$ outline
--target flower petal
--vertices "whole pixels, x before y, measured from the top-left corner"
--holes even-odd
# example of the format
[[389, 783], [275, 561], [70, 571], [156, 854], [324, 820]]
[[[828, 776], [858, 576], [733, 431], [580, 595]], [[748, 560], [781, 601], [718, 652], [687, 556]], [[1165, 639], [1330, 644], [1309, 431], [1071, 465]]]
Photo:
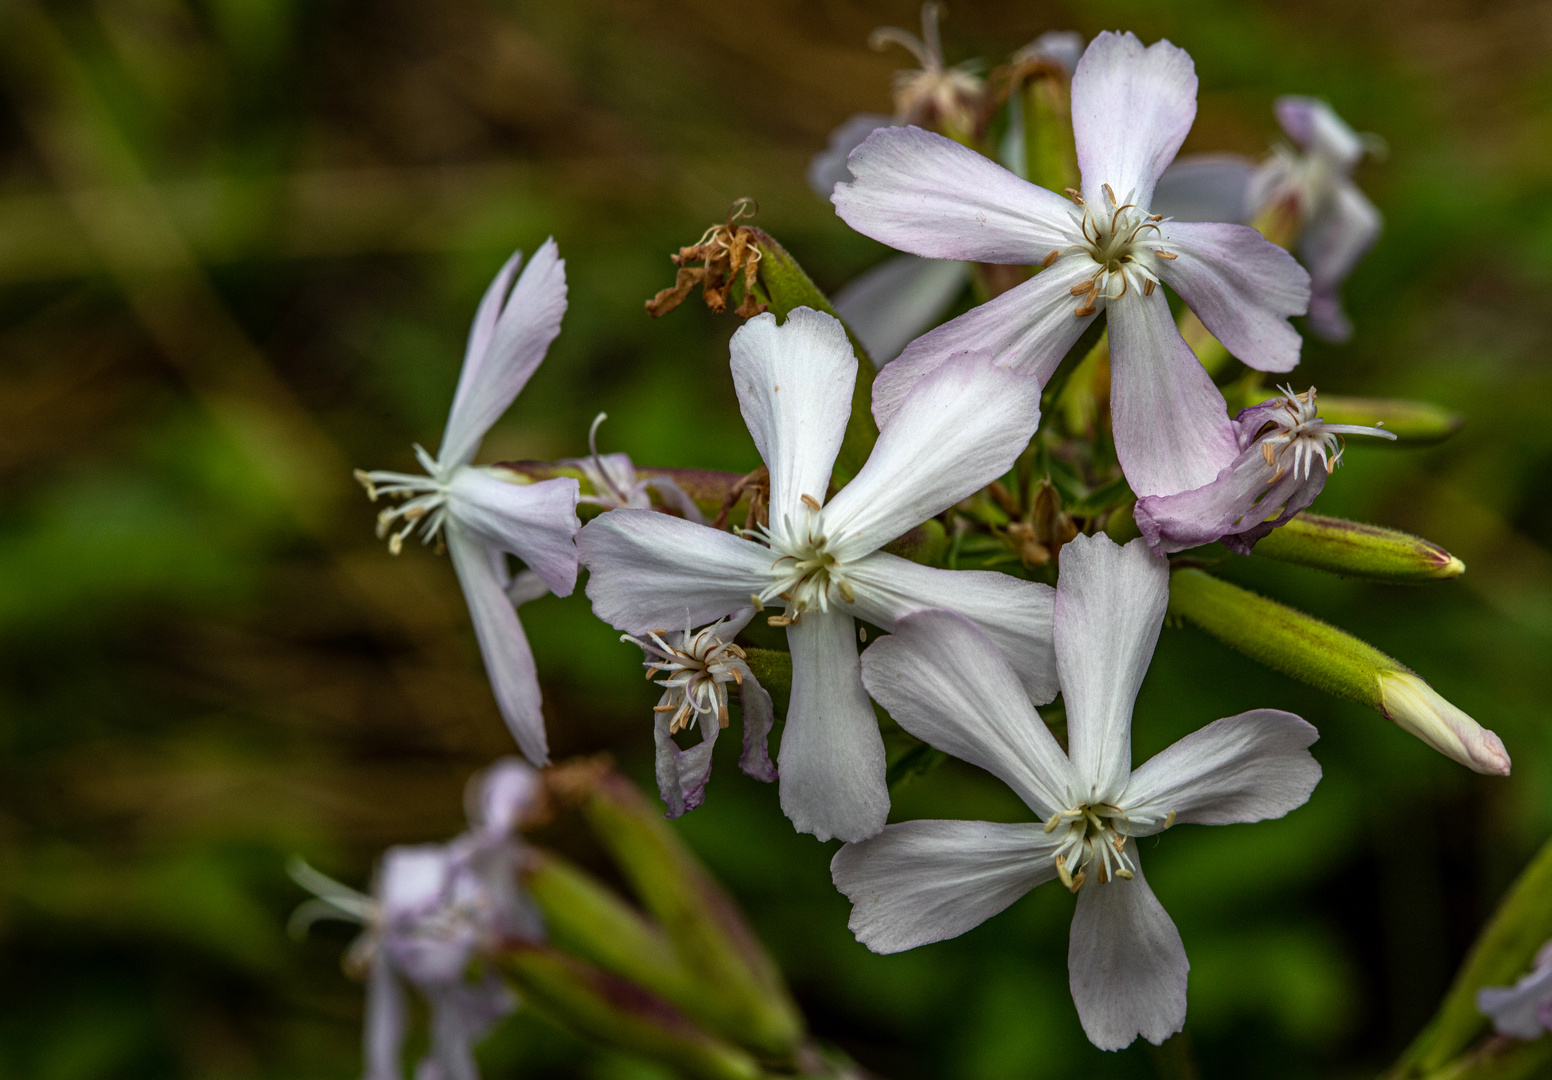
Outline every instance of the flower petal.
[[1243, 156], [1228, 154], [1199, 154], [1177, 158], [1159, 178], [1149, 209], [1175, 222], [1224, 222], [1246, 224], [1257, 208], [1250, 205], [1249, 194], [1256, 164]]
[[449, 521], [445, 530], [447, 548], [467, 602], [482, 657], [500, 712], [524, 756], [537, 767], [549, 764], [540, 689], [534, 659], [516, 611], [504, 592], [495, 563], [504, 556], [488, 547], [481, 538], [466, 532], [456, 521]]
[[1086, 41], [1080, 33], [1073, 31], [1048, 31], [1016, 51], [1013, 58], [1015, 62], [1034, 59], [1044, 59], [1063, 67], [1069, 74], [1074, 71], [1086, 46]]
[[1134, 880], [1113, 879], [1105, 884], [1091, 883], [1080, 889], [1071, 929], [1068, 960], [1071, 991], [1084, 1032], [1096, 1047], [1106, 1050], [1122, 1050], [1139, 1035], [1156, 1045], [1184, 1028], [1189, 963], [1177, 929], [1147, 884], [1133, 842], [1127, 842], [1128, 854], [1136, 868]]
[[850, 412], [858, 362], [841, 323], [833, 317], [803, 306], [792, 311], [780, 326], [769, 312], [750, 319], [734, 334], [730, 345], [732, 374], [742, 413], [770, 475], [770, 518], [772, 530], [783, 530], [786, 522], [807, 520], [800, 496], [807, 495], [821, 504], [826, 497], [832, 466], [842, 443]]
[[885, 753], [875, 714], [861, 683], [853, 617], [840, 611], [821, 612], [811, 609], [787, 630], [793, 668], [791, 699], [778, 757], [781, 807], [798, 831], [815, 835], [819, 839], [860, 840], [877, 833], [884, 825], [889, 810]]
[[919, 381], [881, 431], [869, 458], [856, 477], [825, 506], [820, 519], [832, 553], [842, 563], [862, 557], [976, 491], [1008, 470], [1025, 448], [1039, 423], [1041, 386], [1036, 380], [998, 365], [987, 354], [963, 354], [949, 359]]
[[858, 940], [877, 953], [893, 953], [960, 935], [998, 913], [1032, 889], [1056, 876], [1053, 859], [1056, 844], [1039, 823], [999, 824], [981, 822], [921, 820], [889, 825], [873, 838], [843, 846], [831, 860], [833, 884], [853, 902], [849, 926]]
[[[713, 762], [713, 750], [720, 728], [715, 721], [700, 726], [702, 741], [686, 750], [680, 750], [670, 732], [673, 714], [657, 711], [654, 716], [655, 772], [661, 796], [667, 809], [666, 817], [673, 819], [699, 807], [704, 802], [704, 789], [709, 780]], [[668, 704], [671, 696], [665, 693], [660, 703]]]
[[1134, 516], [1143, 535], [1153, 549], [1163, 555], [1222, 540], [1235, 553], [1248, 554], [1256, 542], [1313, 502], [1328, 478], [1325, 469], [1317, 465], [1302, 476], [1292, 468], [1268, 486], [1276, 472], [1266, 464], [1257, 441], [1204, 487], [1165, 496], [1147, 496], [1137, 501]]
[[847, 166], [847, 159], [851, 152], [875, 130], [892, 126], [895, 122], [890, 116], [863, 113], [850, 116], [831, 132], [825, 149], [812, 158], [807, 169], [807, 178], [811, 190], [821, 198], [829, 199], [836, 184], [852, 180], [852, 175]]
[[1478, 990], [1476, 999], [1479, 1011], [1492, 1020], [1494, 1029], [1498, 1034], [1524, 1040], [1536, 1039], [1547, 1032], [1549, 1025], [1547, 1010], [1552, 1001], [1552, 967], [1544, 967], [1520, 978], [1513, 987], [1485, 987]]
[[1382, 229], [1382, 218], [1378, 210], [1354, 184], [1344, 180], [1338, 182], [1328, 201], [1306, 225], [1299, 244], [1300, 254], [1310, 271], [1312, 286], [1309, 325], [1316, 335], [1327, 341], [1342, 342], [1351, 338], [1352, 326], [1341, 306], [1340, 289], [1353, 268], [1372, 245]]
[[579, 556], [590, 573], [586, 591], [597, 616], [625, 633], [640, 634], [650, 629], [705, 625], [751, 605], [751, 596], [769, 584], [772, 556], [768, 548], [737, 536], [654, 511], [619, 509], [599, 515], [578, 533]]
[[1307, 749], [1319, 737], [1315, 728], [1294, 714], [1261, 708], [1218, 720], [1180, 740], [1149, 760], [1133, 773], [1120, 802], [1131, 813], [1161, 818], [1158, 825], [1132, 828], [1131, 835], [1144, 836], [1163, 830], [1163, 819], [1172, 811], [1175, 823], [1226, 824], [1278, 818], [1306, 802], [1321, 777], [1321, 768]]
[[510, 836], [520, 818], [537, 804], [542, 796], [543, 780], [539, 773], [524, 761], [514, 757], [507, 757], [497, 761], [473, 778], [466, 792], [466, 806], [470, 823], [475, 832], [491, 839], [503, 839]]
[[768, 783], [777, 780], [778, 772], [769, 755], [768, 738], [775, 719], [773, 702], [769, 694], [752, 674], [746, 674], [740, 687], [741, 718], [743, 739], [743, 747], [739, 762], [741, 770], [750, 777]]
[[1085, 801], [1114, 802], [1125, 787], [1130, 771], [1130, 726], [1135, 698], [1153, 654], [1168, 602], [1168, 570], [1166, 561], [1152, 553], [1141, 538], [1119, 547], [1104, 534], [1072, 539], [1061, 551], [1055, 610], [1055, 648], [1067, 715], [1069, 755], [1089, 796]]
[[1133, 33], [1103, 32], [1093, 39], [1079, 62], [1072, 81], [1072, 118], [1084, 199], [1104, 206], [1101, 184], [1109, 184], [1117, 197], [1148, 209], [1157, 180], [1176, 155], [1195, 118], [1198, 82], [1191, 56], [1165, 39], [1145, 48]]
[[852, 611], [867, 621], [892, 631], [901, 616], [928, 608], [943, 608], [959, 613], [977, 625], [1011, 664], [1031, 701], [1042, 705], [1054, 699], [1059, 688], [1053, 639], [1055, 589], [994, 571], [958, 571], [929, 567], [880, 551], [848, 566], [848, 576], [857, 597]]
[[1006, 782], [1042, 820], [1073, 804], [1072, 796], [1078, 789], [1075, 773], [1065, 754], [1030, 702], [1012, 667], [985, 633], [960, 614], [932, 608], [897, 619], [893, 632], [868, 648], [862, 656], [862, 678], [867, 690], [905, 730], [937, 749], [986, 770]]
[[1286, 372], [1298, 364], [1302, 340], [1286, 319], [1307, 312], [1310, 295], [1310, 276], [1287, 251], [1271, 243], [1249, 225], [1173, 222], [1167, 224], [1160, 244], [1178, 257], [1172, 261], [1158, 261], [1161, 280], [1174, 289], [1233, 356], [1261, 371]]
[[889, 259], [852, 280], [835, 295], [833, 302], [838, 314], [862, 342], [876, 368], [893, 360], [910, 341], [937, 322], [964, 289], [971, 274], [966, 263], [901, 255]]
[[1021, 285], [932, 330], [908, 344], [898, 357], [881, 369], [874, 381], [872, 411], [880, 427], [889, 422], [916, 384], [954, 354], [976, 351], [994, 356], [1004, 367], [1035, 378], [1043, 386], [1095, 316], [1075, 317], [1077, 302], [1070, 292], [1075, 284], [1093, 275], [1093, 264], [1078, 258], [1064, 258]]
[[575, 585], [578, 561], [575, 539], [579, 526], [576, 510], [580, 486], [574, 478], [564, 477], [528, 484], [510, 483], [483, 469], [464, 467], [455, 471], [448, 486], [450, 517], [470, 533], [496, 549], [511, 552], [523, 560], [557, 596], [569, 596]]
[[427, 1055], [417, 1066], [416, 1080], [481, 1080], [473, 1053], [474, 1044], [488, 1034], [498, 1021], [516, 1009], [516, 997], [493, 972], [488, 972], [480, 982], [472, 984], [461, 981], [437, 989], [429, 994], [431, 1042]]
[[1137, 293], [1109, 304], [1107, 317], [1111, 356], [1111, 414], [1117, 453], [1131, 488], [1140, 496], [1169, 494], [1208, 485], [1240, 452], [1222, 395], [1181, 337], [1161, 290], [1150, 297]]
[[[472, 330], [466, 357], [437, 460], [445, 467], [469, 464], [486, 432], [507, 409], [539, 365], [558, 332], [567, 304], [565, 264], [552, 237], [534, 254], [503, 305], [507, 285], [521, 258], [515, 255], [502, 270], [483, 299]], [[492, 312], [499, 307], [499, 315], [492, 319]]]
[[1361, 158], [1365, 149], [1364, 140], [1328, 105], [1319, 99], [1288, 94], [1277, 99], [1273, 107], [1278, 121], [1289, 138], [1307, 152], [1321, 154], [1347, 169], [1351, 169]]
[[1079, 231], [1073, 205], [1061, 196], [1021, 179], [990, 159], [946, 137], [914, 127], [889, 127], [872, 133], [851, 155], [847, 164], [856, 180], [837, 185], [831, 198], [840, 217], [855, 230], [895, 248], [929, 258], [960, 261], [1035, 265], [1050, 251], [1064, 249]]
[[372, 962], [366, 994], [366, 1013], [363, 1037], [363, 1048], [365, 1063], [364, 1080], [403, 1080], [402, 1053], [407, 1027], [407, 1008], [404, 987], [393, 971], [387, 951], [379, 948]]

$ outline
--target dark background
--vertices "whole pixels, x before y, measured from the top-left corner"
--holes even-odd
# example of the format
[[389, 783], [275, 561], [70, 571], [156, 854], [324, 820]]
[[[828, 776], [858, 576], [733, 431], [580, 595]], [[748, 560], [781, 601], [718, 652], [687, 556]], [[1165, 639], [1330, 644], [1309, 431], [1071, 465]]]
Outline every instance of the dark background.
[[[747, 470], [758, 461], [730, 391], [725, 343], [736, 322], [691, 305], [654, 324], [641, 302], [673, 277], [667, 255], [750, 194], [760, 218], [828, 289], [882, 257], [803, 185], [805, 161], [851, 111], [889, 111], [888, 78], [906, 54], [868, 51], [869, 29], [917, 23], [913, 3], [346, 0], [5, 0], [0, 63], [0, 1078], [347, 1077], [359, 1070], [360, 990], [337, 967], [347, 929], [292, 943], [283, 922], [301, 895], [282, 870], [292, 852], [362, 887], [381, 848], [457, 832], [465, 777], [512, 746], [491, 701], [451, 567], [420, 547], [389, 557], [349, 467], [410, 468], [410, 443], [438, 440], [476, 300], [505, 255], [555, 235], [568, 262], [572, 306], [550, 358], [487, 442], [482, 460], [581, 454], [592, 415], [608, 410], [601, 441], [644, 462]], [[1387, 216], [1386, 232], [1347, 290], [1357, 335], [1346, 347], [1307, 342], [1298, 387], [1430, 399], [1467, 416], [1459, 437], [1433, 449], [1353, 447], [1316, 509], [1413, 530], [1446, 545], [1471, 568], [1460, 581], [1415, 590], [1354, 583], [1253, 558], [1233, 560], [1228, 575], [1349, 629], [1409, 664], [1505, 740], [1516, 764], [1510, 780], [1474, 777], [1361, 708], [1322, 697], [1186, 629], [1166, 629], [1136, 713], [1138, 760], [1213, 718], [1260, 705], [1293, 709], [1319, 726], [1324, 780], [1305, 809], [1267, 825], [1175, 830], [1145, 853], [1150, 881], [1179, 924], [1192, 962], [1189, 1037], [1206, 1077], [1372, 1076], [1422, 1026], [1492, 902], [1550, 829], [1547, 647], [1552, 638], [1552, 371], [1547, 362], [1552, 271], [1552, 7], [1544, 2], [996, 4], [957, 0], [944, 26], [950, 60], [1002, 57], [1044, 30], [1126, 28], [1187, 47], [1202, 77], [1201, 111], [1186, 150], [1266, 151], [1276, 94], [1315, 93], [1391, 149], [1359, 179]], [[1065, 986], [1067, 895], [1048, 887], [959, 940], [883, 959], [854, 943], [826, 870], [832, 847], [792, 833], [771, 790], [743, 779], [727, 760], [713, 778], [706, 806], [676, 826], [735, 892], [786, 970], [816, 1030], [890, 1078], [1148, 1076], [1174, 1068], [1141, 1045], [1107, 1056], [1083, 1040]], [[649, 705], [636, 651], [591, 616], [581, 594], [525, 607], [557, 755], [609, 749], [639, 780], [650, 778]], [[661, 1075], [520, 1016], [488, 1045], [485, 1076], [647, 1078]], [[894, 816], [1017, 817], [1023, 808], [989, 777], [953, 763], [897, 792]]]

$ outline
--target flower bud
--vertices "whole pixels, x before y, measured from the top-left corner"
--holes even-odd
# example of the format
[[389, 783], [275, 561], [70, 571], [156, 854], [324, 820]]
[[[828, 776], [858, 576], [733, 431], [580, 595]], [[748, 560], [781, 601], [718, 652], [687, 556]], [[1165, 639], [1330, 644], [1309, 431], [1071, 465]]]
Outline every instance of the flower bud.
[[1257, 543], [1253, 553], [1282, 561], [1312, 567], [1344, 576], [1393, 583], [1419, 583], [1456, 577], [1465, 572], [1465, 563], [1436, 544], [1398, 530], [1306, 513], [1300, 513]]
[[1500, 738], [1493, 732], [1483, 728], [1467, 714], [1446, 700], [1417, 675], [1403, 669], [1379, 673], [1381, 712], [1401, 727], [1445, 755], [1481, 774], [1509, 776], [1511, 763]]

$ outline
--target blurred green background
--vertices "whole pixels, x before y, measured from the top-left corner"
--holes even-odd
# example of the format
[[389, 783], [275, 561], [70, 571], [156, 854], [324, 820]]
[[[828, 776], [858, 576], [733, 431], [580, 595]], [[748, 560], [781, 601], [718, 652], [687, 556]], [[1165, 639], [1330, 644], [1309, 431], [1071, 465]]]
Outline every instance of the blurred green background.
[[[736, 321], [691, 305], [654, 324], [641, 303], [673, 277], [667, 255], [751, 194], [765, 226], [829, 289], [884, 256], [805, 188], [804, 163], [851, 111], [889, 111], [888, 75], [906, 59], [864, 47], [875, 25], [916, 26], [914, 2], [506, 0], [0, 0], [0, 947], [0, 1078], [349, 1077], [359, 1070], [360, 989], [339, 971], [344, 928], [293, 944], [283, 922], [300, 895], [282, 870], [292, 852], [359, 886], [384, 846], [458, 832], [465, 777], [512, 747], [493, 705], [450, 566], [419, 547], [390, 558], [349, 467], [407, 468], [411, 441], [438, 440], [475, 302], [506, 254], [555, 235], [568, 262], [572, 306], [550, 358], [487, 442], [483, 460], [578, 455], [593, 414], [608, 410], [601, 443], [646, 463], [748, 470], [758, 461], [732, 398], [725, 347]], [[1317, 94], [1391, 150], [1359, 179], [1387, 216], [1386, 233], [1347, 289], [1357, 337], [1339, 349], [1308, 341], [1297, 382], [1331, 392], [1426, 397], [1468, 417], [1461, 435], [1430, 450], [1354, 446], [1315, 509], [1409, 529], [1444, 544], [1470, 566], [1460, 581], [1417, 590], [1352, 583], [1254, 558], [1233, 560], [1228, 576], [1350, 629], [1410, 665], [1505, 740], [1516, 764], [1508, 781], [1472, 776], [1370, 714], [1261, 669], [1191, 629], [1166, 630], [1136, 713], [1138, 760], [1206, 721], [1254, 706], [1288, 707], [1316, 723], [1325, 778], [1306, 808], [1267, 825], [1175, 830], [1145, 856], [1150, 880], [1181, 929], [1192, 963], [1187, 1037], [1206, 1077], [1358, 1077], [1381, 1069], [1424, 1023], [1485, 914], [1551, 825], [1552, 609], [1552, 365], [1552, 7], [1530, 2], [999, 4], [956, 0], [944, 26], [949, 59], [1000, 58], [1044, 30], [1126, 28], [1187, 47], [1202, 78], [1201, 112], [1186, 151], [1265, 152], [1277, 93]], [[959, 940], [884, 959], [854, 943], [826, 870], [833, 846], [792, 834], [771, 790], [740, 776], [728, 755], [699, 810], [676, 826], [734, 891], [787, 972], [816, 1031], [888, 1078], [1189, 1076], [1142, 1044], [1107, 1056], [1083, 1040], [1065, 986], [1067, 895], [1048, 887]], [[591, 616], [581, 594], [525, 607], [558, 756], [609, 749], [637, 779], [650, 782], [650, 704], [635, 651]], [[486, 1076], [660, 1076], [519, 1016], [486, 1047]], [[894, 816], [1018, 817], [1023, 808], [991, 778], [954, 763], [897, 791]]]

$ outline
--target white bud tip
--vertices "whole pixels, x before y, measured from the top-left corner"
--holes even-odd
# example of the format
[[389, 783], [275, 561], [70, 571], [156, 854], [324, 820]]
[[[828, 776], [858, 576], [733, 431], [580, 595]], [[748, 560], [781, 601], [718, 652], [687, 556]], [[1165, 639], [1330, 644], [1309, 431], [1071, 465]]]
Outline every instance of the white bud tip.
[[1450, 758], [1481, 774], [1505, 776], [1510, 775], [1511, 761], [1500, 738], [1440, 695], [1422, 679], [1408, 672], [1384, 671], [1379, 675], [1382, 712], [1399, 726]]

